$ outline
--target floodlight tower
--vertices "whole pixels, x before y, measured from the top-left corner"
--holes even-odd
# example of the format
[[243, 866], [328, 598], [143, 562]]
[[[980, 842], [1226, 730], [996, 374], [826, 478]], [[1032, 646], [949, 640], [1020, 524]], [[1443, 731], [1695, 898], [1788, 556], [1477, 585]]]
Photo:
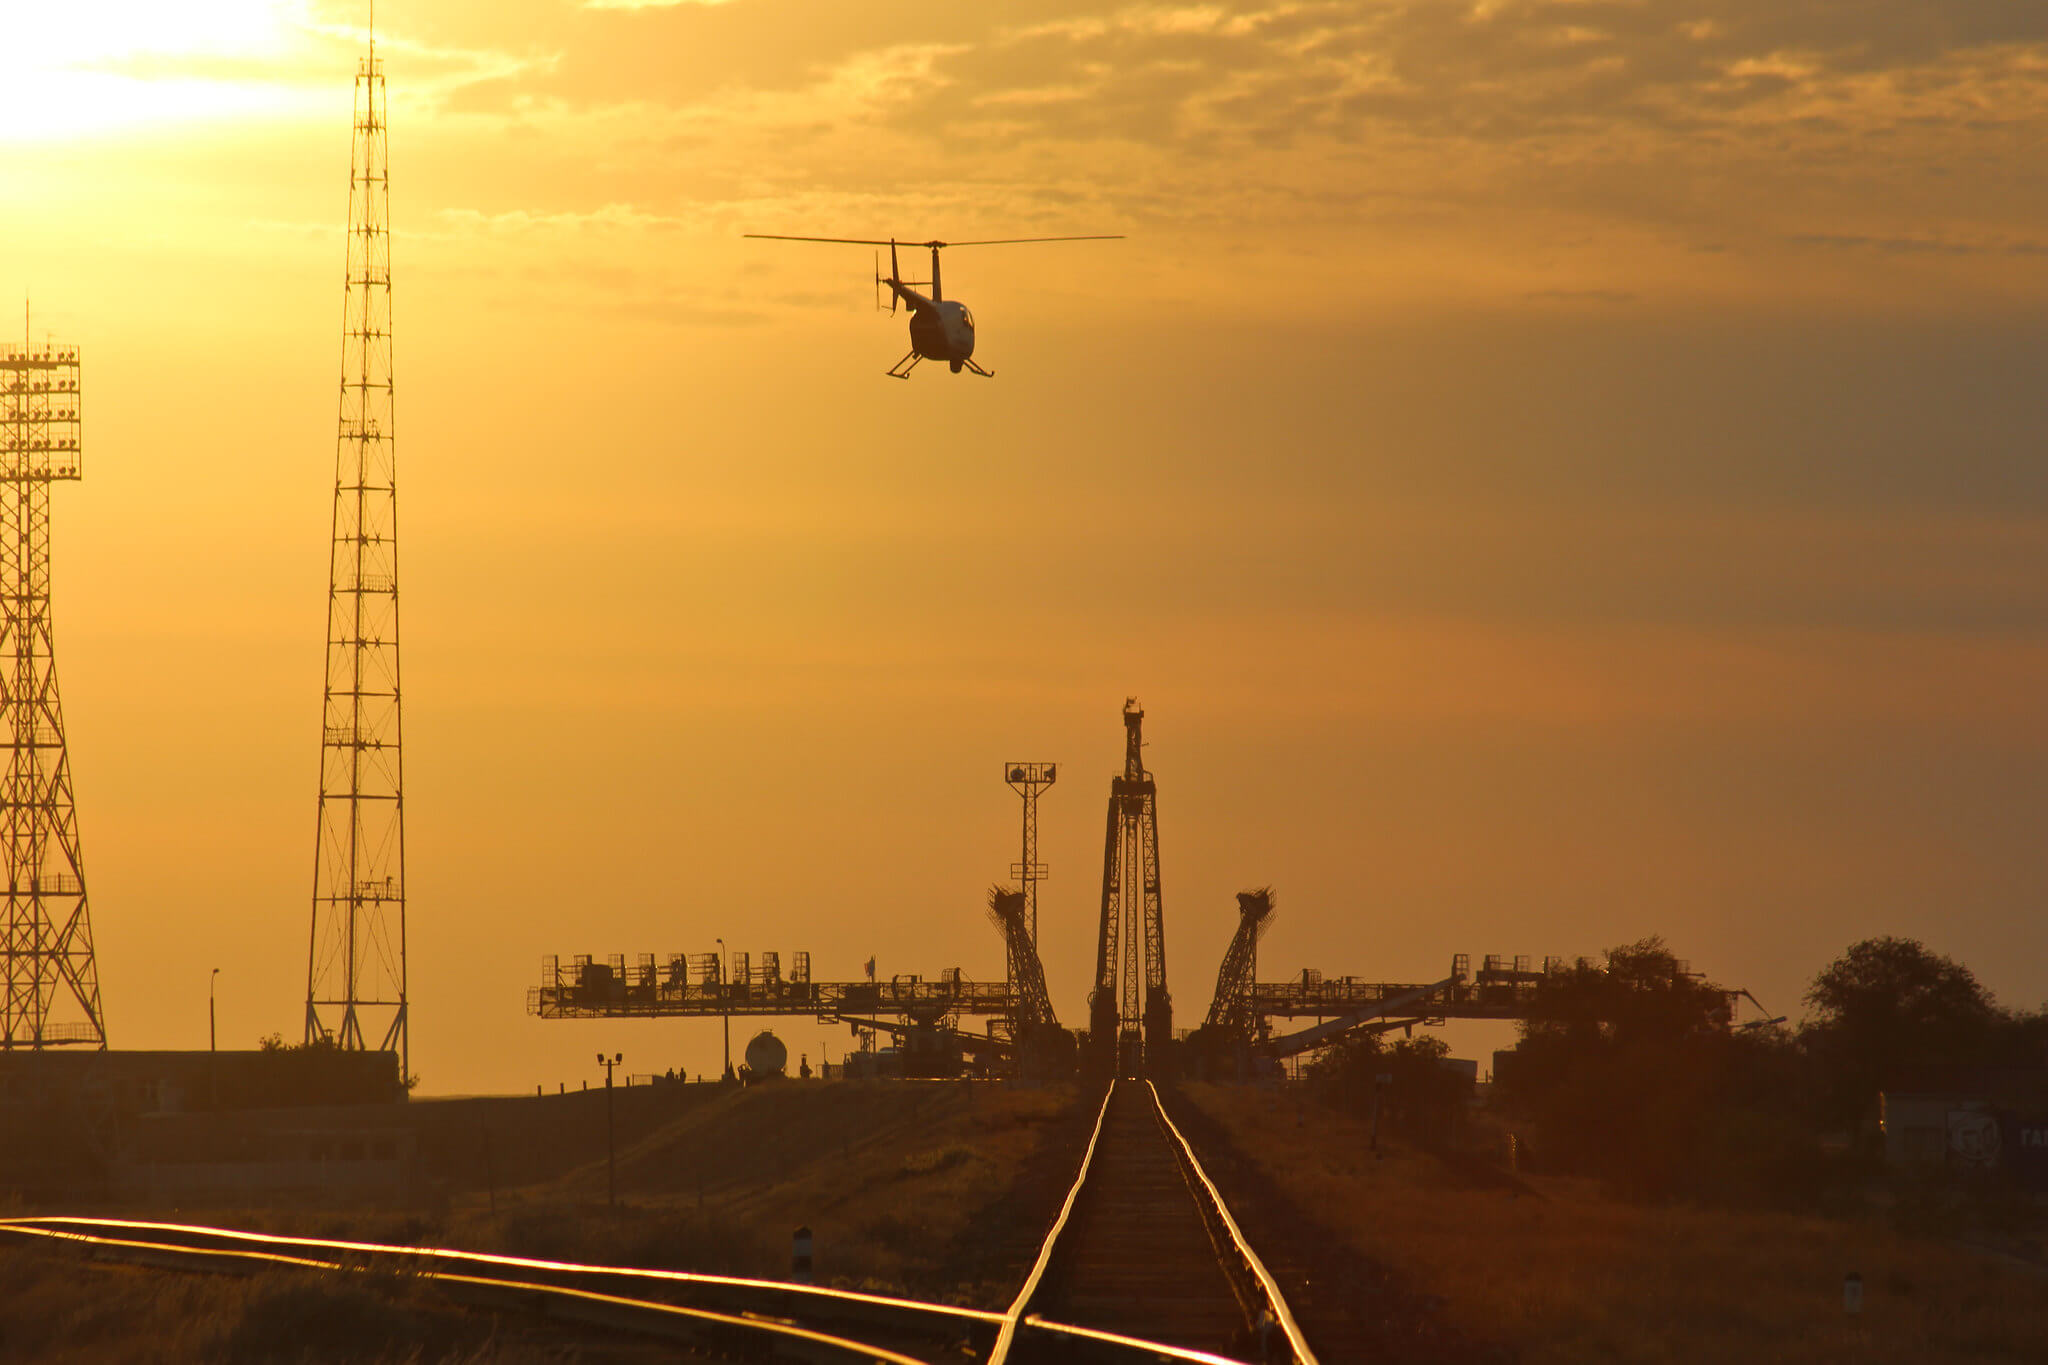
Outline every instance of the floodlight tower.
[[306, 1042], [329, 1040], [346, 1049], [396, 1051], [403, 1074], [409, 1075], [397, 532], [391, 331], [391, 292], [385, 80], [371, 28], [368, 55], [359, 61], [355, 87], [335, 491], [332, 523], [322, 759], [306, 1013]]
[[80, 376], [75, 346], [32, 343], [25, 312], [24, 344], [0, 346], [0, 594], [5, 594], [5, 642], [0, 647], [0, 738], [7, 751], [0, 777], [0, 866], [6, 885], [5, 995], [0, 1005], [0, 1048], [41, 1049], [55, 1044], [106, 1046], [71, 779], [56, 675], [50, 610], [52, 482], [80, 478]]
[[1048, 876], [1048, 867], [1037, 860], [1037, 805], [1040, 794], [1056, 782], [1056, 764], [1014, 762], [1005, 765], [1006, 781], [1021, 796], [1023, 805], [1022, 860], [1012, 865], [1010, 875], [1019, 885], [1024, 897], [1025, 919], [1033, 947], [1037, 945], [1037, 883]]
[[1156, 812], [1156, 782], [1143, 765], [1141, 727], [1144, 712], [1134, 697], [1125, 703], [1126, 759], [1123, 774], [1113, 779], [1108, 807], [1096, 984], [1091, 996], [1090, 1041], [1093, 1069], [1102, 1074], [1136, 1075], [1161, 1065], [1172, 1036], [1170, 996], [1166, 985]]

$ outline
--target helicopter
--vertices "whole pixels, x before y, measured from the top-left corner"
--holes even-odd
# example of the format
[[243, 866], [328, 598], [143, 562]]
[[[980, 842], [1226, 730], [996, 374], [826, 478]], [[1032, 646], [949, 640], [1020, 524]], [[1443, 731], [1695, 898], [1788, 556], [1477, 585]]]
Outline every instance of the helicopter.
[[[887, 371], [888, 376], [905, 380], [923, 359], [947, 361], [952, 374], [966, 369], [985, 378], [995, 373], [974, 361], [975, 323], [971, 311], [960, 301], [943, 299], [939, 251], [948, 247], [1122, 239], [1122, 234], [1004, 239], [952, 242], [933, 240], [920, 243], [900, 242], [894, 239], [850, 239], [749, 233], [743, 236], [751, 239], [890, 246], [892, 267], [886, 278], [879, 271], [879, 252], [876, 256], [875, 286], [888, 285], [891, 291], [889, 311], [894, 315], [899, 300], [912, 310], [909, 325], [912, 350]], [[904, 280], [898, 260], [898, 245], [926, 248], [931, 252], [931, 281]], [[917, 287], [929, 284], [930, 297], [917, 292]]]

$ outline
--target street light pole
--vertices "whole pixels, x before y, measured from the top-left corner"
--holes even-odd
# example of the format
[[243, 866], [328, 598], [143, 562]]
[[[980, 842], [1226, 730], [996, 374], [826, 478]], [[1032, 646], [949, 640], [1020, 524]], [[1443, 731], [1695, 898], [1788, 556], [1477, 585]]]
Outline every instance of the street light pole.
[[211, 970], [209, 981], [209, 1063], [208, 1068], [209, 1090], [209, 1103], [214, 1110], [218, 1110], [217, 1038], [215, 1000], [215, 987], [220, 970], [217, 966]]
[[622, 1053], [616, 1053], [608, 1058], [600, 1052], [597, 1056], [598, 1063], [605, 1068], [605, 1083], [607, 1130], [607, 1167], [608, 1201], [611, 1208], [617, 1209], [616, 1191], [615, 1134], [613, 1106], [613, 1068], [622, 1062]]
[[730, 1055], [730, 1006], [729, 983], [727, 979], [727, 956], [724, 940], [717, 937], [716, 942], [719, 948], [719, 976], [723, 1021], [724, 1045], [724, 1080], [729, 1083], [735, 1078]]

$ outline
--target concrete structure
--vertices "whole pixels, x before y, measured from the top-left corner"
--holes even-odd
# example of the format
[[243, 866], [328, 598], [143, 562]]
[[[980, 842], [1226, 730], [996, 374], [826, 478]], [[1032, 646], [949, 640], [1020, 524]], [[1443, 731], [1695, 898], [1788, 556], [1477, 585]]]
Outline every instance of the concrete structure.
[[147, 1123], [166, 1115], [230, 1113], [260, 1109], [290, 1112], [316, 1106], [361, 1106], [387, 1114], [402, 1111], [406, 1095], [395, 1054], [322, 1048], [237, 1051], [0, 1051], [0, 1193], [28, 1198], [101, 1196], [114, 1193], [124, 1163], [131, 1163]]

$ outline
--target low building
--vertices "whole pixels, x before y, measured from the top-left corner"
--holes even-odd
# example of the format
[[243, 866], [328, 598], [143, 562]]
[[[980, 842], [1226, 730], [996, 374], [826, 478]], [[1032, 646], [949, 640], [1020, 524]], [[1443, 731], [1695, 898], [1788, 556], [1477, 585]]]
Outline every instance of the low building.
[[1900, 1076], [1880, 1094], [1880, 1125], [1887, 1163], [1898, 1168], [1938, 1168], [1955, 1171], [2003, 1170], [2033, 1188], [2048, 1189], [2048, 1071], [2000, 1069], [1945, 1069]]
[[420, 1188], [419, 1142], [401, 1107], [376, 1105], [141, 1115], [135, 1122], [110, 1166], [110, 1189], [119, 1198], [156, 1203], [263, 1204], [344, 1197], [352, 1204], [402, 1204], [416, 1199]]
[[294, 1110], [314, 1106], [363, 1106], [388, 1112], [407, 1098], [396, 1054], [317, 1048], [277, 1048], [239, 1051], [0, 1050], [0, 1193], [32, 1200], [105, 1197], [130, 1178], [117, 1173], [133, 1163], [145, 1121], [168, 1115], [237, 1113], [254, 1110]]

